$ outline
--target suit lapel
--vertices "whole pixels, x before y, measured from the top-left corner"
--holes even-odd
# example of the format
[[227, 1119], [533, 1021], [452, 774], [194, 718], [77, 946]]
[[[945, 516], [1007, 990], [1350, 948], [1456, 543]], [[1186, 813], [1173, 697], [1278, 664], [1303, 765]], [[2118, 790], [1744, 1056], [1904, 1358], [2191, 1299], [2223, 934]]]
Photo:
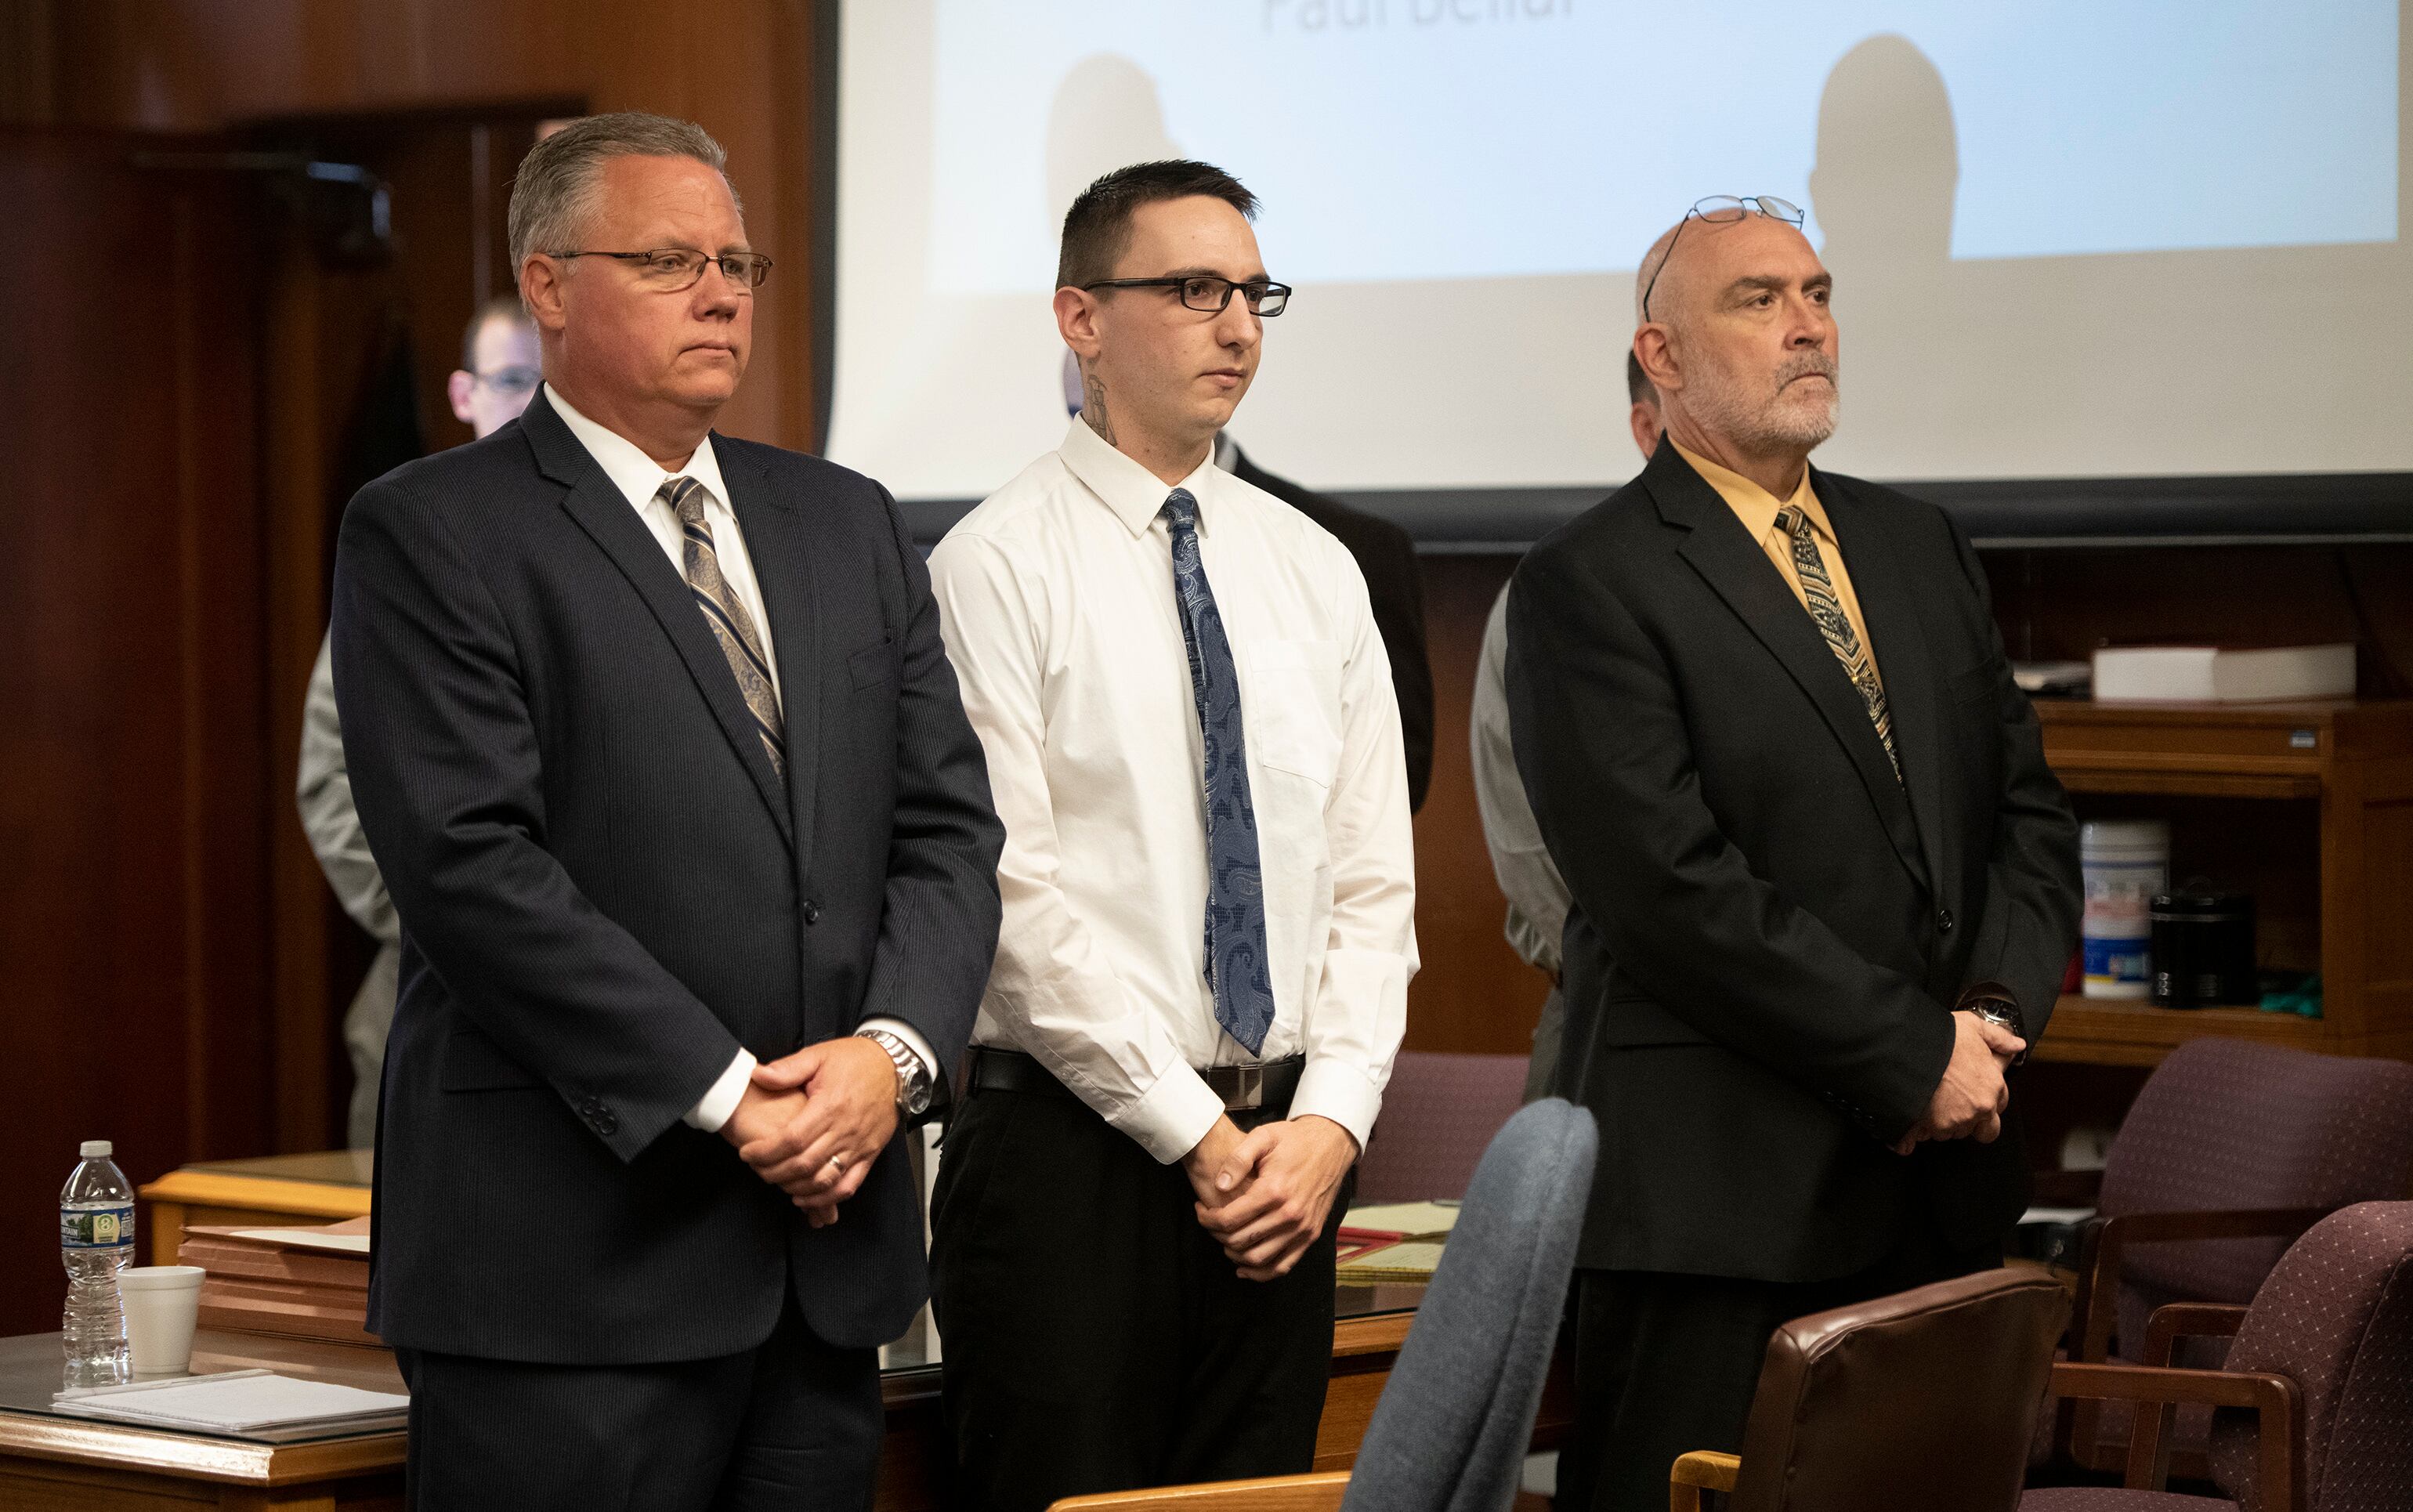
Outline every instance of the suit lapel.
[[1688, 531], [1680, 554], [1798, 683], [1851, 760], [1901, 860], [1914, 876], [1925, 878], [1926, 870], [1910, 808], [1860, 696], [1792, 589], [1716, 491], [1689, 466], [1672, 445], [1662, 445], [1643, 477], [1665, 521]]
[[548, 403], [530, 404], [522, 422], [548, 477], [570, 484], [561, 506], [610, 558], [641, 597], [673, 644], [718, 724], [754, 781], [783, 838], [793, 842], [788, 801], [729, 666], [686, 582], [618, 487], [569, 431]]
[[818, 610], [823, 596], [816, 590], [817, 556], [797, 509], [774, 496], [767, 481], [741, 451], [725, 445], [715, 436], [716, 451], [764, 604], [778, 671], [786, 743], [791, 833], [800, 879], [809, 872], [814, 840], [823, 652]]
[[1905, 791], [1912, 808], [1931, 885], [1947, 875], [1942, 852], [1939, 690], [1932, 655], [1895, 546], [1877, 520], [1832, 479], [1813, 469], [1813, 484], [1836, 533], [1868, 630], [1871, 651], [1885, 689]]

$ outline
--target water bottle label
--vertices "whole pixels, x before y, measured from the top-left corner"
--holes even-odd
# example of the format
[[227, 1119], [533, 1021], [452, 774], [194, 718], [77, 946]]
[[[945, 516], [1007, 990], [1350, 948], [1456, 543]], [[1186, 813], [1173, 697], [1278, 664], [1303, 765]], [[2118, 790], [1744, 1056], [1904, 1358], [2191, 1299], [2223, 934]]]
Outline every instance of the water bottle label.
[[135, 1241], [136, 1220], [134, 1208], [127, 1206], [85, 1209], [62, 1209], [60, 1220], [62, 1247], [67, 1249], [113, 1249], [132, 1246]]

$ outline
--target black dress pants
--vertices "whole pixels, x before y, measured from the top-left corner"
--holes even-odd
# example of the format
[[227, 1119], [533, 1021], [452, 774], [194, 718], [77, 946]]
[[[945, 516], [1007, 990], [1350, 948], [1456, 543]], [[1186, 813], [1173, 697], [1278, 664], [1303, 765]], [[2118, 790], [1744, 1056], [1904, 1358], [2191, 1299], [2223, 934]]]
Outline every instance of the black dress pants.
[[410, 1392], [406, 1504], [415, 1512], [788, 1512], [869, 1508], [882, 1426], [876, 1351], [828, 1346], [810, 1331], [791, 1297], [772, 1337], [761, 1347], [733, 1356], [650, 1365], [568, 1366], [517, 1362], [398, 1349], [397, 1359]]
[[1582, 1269], [1576, 1276], [1575, 1423], [1560, 1459], [1557, 1512], [1662, 1512], [1668, 1505], [1670, 1468], [1679, 1456], [1697, 1449], [1738, 1453], [1769, 1337], [1781, 1324], [1799, 1317], [1996, 1267], [2003, 1261], [1999, 1244], [1965, 1251], [1946, 1246], [1922, 1213], [1896, 1249], [1870, 1268], [1843, 1278], [1811, 1282], [1776, 1282], [1695, 1275]]
[[1192, 1190], [1179, 1164], [1164, 1165], [1072, 1098], [983, 1089], [968, 1098], [949, 1125], [934, 1208], [933, 1301], [943, 1350], [943, 1400], [955, 1450], [955, 1505], [985, 1512], [1037, 1512], [1060, 1496], [1303, 1472], [1310, 1469], [1331, 1363], [1336, 1234], [1349, 1192], [1345, 1184], [1324, 1233], [1288, 1275], [1266, 1283], [1243, 1280], [1194, 1216]]

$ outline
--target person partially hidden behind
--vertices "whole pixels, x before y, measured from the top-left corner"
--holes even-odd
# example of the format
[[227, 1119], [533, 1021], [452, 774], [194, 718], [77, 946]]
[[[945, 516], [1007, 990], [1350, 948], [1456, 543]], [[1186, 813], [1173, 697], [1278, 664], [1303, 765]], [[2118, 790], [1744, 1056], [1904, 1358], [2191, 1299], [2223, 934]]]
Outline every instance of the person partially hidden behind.
[[[350, 791], [333, 679], [330, 638], [323, 642], [305, 694], [297, 782], [297, 805], [305, 834], [338, 900], [351, 918], [378, 942], [378, 949], [344, 1018], [344, 1038], [356, 1078], [348, 1119], [348, 1141], [355, 1149], [373, 1147], [384, 1048], [394, 1009], [398, 978], [400, 931], [392, 905], [362, 831]], [[516, 294], [491, 300], [473, 315], [464, 334], [462, 366], [448, 377], [448, 394], [453, 414], [481, 439], [520, 416], [541, 380], [537, 333]]]
[[919, 1193], [893, 1136], [931, 1101], [967, 1038], [996, 944], [999, 827], [943, 646], [922, 558], [880, 485], [817, 459], [715, 435], [711, 422], [743, 378], [765, 259], [752, 251], [718, 145], [693, 125], [628, 112], [582, 119], [532, 147], [515, 177], [508, 223], [523, 296], [540, 329], [545, 385], [516, 425], [382, 477], [353, 498], [340, 529], [333, 611], [334, 682], [359, 817], [402, 922], [401, 993], [388, 1045], [368, 1323], [392, 1347], [411, 1394], [407, 1495], [415, 1509], [867, 1507], [881, 1427], [876, 1348], [904, 1331], [925, 1295]]
[[1951, 519], [1931, 505], [1807, 464], [1837, 424], [1839, 340], [1828, 279], [1788, 204], [1708, 200], [1657, 241], [1639, 271], [1636, 356], [1660, 396], [1666, 438], [1638, 479], [1535, 547], [1510, 588], [1507, 685], [1516, 755], [1543, 837], [1573, 896], [1564, 950], [1568, 1044], [1587, 1050], [1562, 1076], [1600, 1117], [1604, 1146], [1578, 1260], [1575, 1430], [1560, 1468], [1562, 1508], [1665, 1508], [1670, 1462], [1687, 1450], [1737, 1450], [1769, 1332], [1784, 1319], [1994, 1266], [2024, 1202], [2025, 1173], [2006, 1073], [2045, 1030], [2079, 921], [2076, 827], [2027, 701], [2014, 687], [1975, 554]]
[[1066, 1495], [1308, 1471], [1332, 1360], [1335, 1242], [1351, 1168], [1372, 1125], [1404, 1026], [1406, 985], [1414, 969], [1414, 866], [1400, 732], [1384, 650], [1358, 570], [1342, 545], [1292, 508], [1214, 466], [1211, 446], [1256, 375], [1265, 331], [1290, 293], [1268, 278], [1249, 223], [1255, 199], [1226, 172], [1170, 159], [1116, 170], [1088, 185], [1065, 216], [1054, 314], [1085, 379], [1085, 405], [1060, 444], [964, 518], [932, 554], [934, 590], [1008, 835], [999, 874], [1006, 924], [938, 1178], [932, 1263], [961, 1506], [1033, 1512]]
[[[1518, 957], [1552, 980], [1532, 1033], [1524, 1101], [1559, 1095], [1558, 1075], [1563, 1054], [1564, 1015], [1562, 977], [1562, 938], [1570, 904], [1567, 890], [1537, 830], [1515, 759], [1505, 686], [1508, 585], [1503, 583], [1488, 614], [1480, 645], [1469, 716], [1472, 777], [1483, 830], [1498, 885], [1507, 903], [1503, 934]], [[1645, 462], [1655, 452], [1662, 433], [1657, 396], [1629, 348], [1626, 354], [1629, 430]]]

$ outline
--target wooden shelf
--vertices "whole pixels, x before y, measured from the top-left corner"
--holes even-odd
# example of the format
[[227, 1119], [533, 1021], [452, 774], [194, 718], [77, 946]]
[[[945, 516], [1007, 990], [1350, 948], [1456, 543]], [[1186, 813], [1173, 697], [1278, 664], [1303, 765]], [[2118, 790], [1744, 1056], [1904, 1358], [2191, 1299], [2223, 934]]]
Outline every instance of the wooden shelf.
[[2164, 704], [2037, 700], [2047, 758], [2069, 792], [2081, 799], [2135, 797], [2136, 805], [2080, 801], [2081, 813], [2171, 819], [2174, 855], [2209, 852], [2257, 886], [2264, 964], [2320, 970], [2325, 1015], [2317, 1019], [2245, 1008], [2169, 1011], [2139, 1002], [2064, 996], [2035, 1053], [2041, 1060], [2148, 1067], [2191, 1038], [2224, 1035], [2333, 1053], [2413, 1059], [2413, 702], [2324, 701], [2271, 704]]
[[2064, 995], [2059, 999], [2050, 1027], [2036, 1050], [2035, 1060], [2152, 1066], [2179, 1045], [2198, 1037], [2225, 1036], [2308, 1049], [2323, 1048], [2323, 1020], [2243, 1007], [2186, 1010], [2157, 1008], [2146, 1002]]

